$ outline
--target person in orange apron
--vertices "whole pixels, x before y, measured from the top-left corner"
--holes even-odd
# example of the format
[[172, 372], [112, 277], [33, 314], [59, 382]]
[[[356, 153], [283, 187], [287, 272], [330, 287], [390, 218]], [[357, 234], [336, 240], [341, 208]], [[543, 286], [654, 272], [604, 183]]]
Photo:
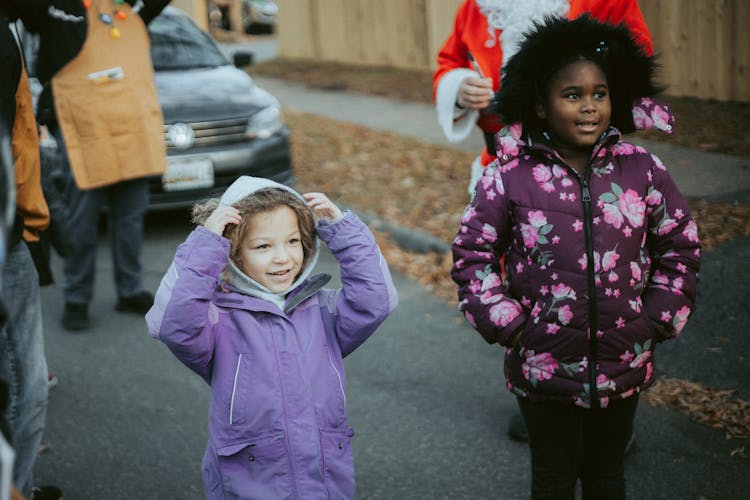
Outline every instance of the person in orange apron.
[[161, 174], [166, 170], [166, 147], [163, 139], [161, 110], [153, 81], [153, 69], [150, 57], [150, 44], [146, 26], [170, 1], [164, 0], [36, 0], [35, 4], [24, 8], [21, 17], [26, 27], [40, 36], [37, 73], [45, 88], [39, 100], [37, 115], [39, 122], [48, 126], [64, 152], [67, 175], [65, 193], [78, 247], [64, 261], [64, 284], [65, 308], [61, 325], [68, 330], [82, 330], [91, 327], [87, 306], [93, 297], [99, 217], [103, 205], [108, 206], [110, 240], [114, 266], [114, 281], [118, 297], [116, 310], [144, 314], [153, 303], [153, 295], [142, 287], [141, 249], [144, 217], [148, 202], [148, 177]]

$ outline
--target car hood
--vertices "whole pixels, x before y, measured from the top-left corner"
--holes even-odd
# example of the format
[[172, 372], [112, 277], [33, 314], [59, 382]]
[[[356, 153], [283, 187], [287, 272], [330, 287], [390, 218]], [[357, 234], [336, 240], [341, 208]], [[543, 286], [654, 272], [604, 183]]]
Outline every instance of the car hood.
[[268, 94], [257, 87], [250, 76], [230, 64], [220, 67], [183, 70], [156, 71], [154, 76], [165, 123], [205, 121], [209, 121], [241, 116], [248, 116], [273, 103], [273, 98]]

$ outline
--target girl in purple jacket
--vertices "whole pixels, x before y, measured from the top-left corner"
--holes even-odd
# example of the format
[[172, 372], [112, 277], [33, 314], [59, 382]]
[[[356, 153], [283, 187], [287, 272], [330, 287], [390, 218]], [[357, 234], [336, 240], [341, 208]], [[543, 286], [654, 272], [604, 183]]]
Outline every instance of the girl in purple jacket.
[[[601, 24], [587, 16], [575, 20], [551, 19], [537, 25], [505, 67], [497, 107], [505, 122], [512, 124], [496, 136], [498, 159], [486, 171], [464, 216], [453, 246], [454, 264], [452, 271], [464, 315], [488, 342], [506, 346], [505, 371], [508, 390], [515, 394], [528, 429], [532, 463], [532, 498], [574, 499], [577, 479], [581, 479], [584, 499], [625, 499], [623, 458], [640, 392], [653, 384], [655, 344], [679, 335], [694, 307], [700, 251], [697, 228], [686, 203], [661, 161], [643, 148], [623, 141], [621, 133], [648, 127], [671, 131], [672, 120], [667, 108], [650, 100], [659, 90], [653, 83], [654, 62], [632, 39], [626, 27]], [[500, 270], [500, 256], [506, 253], [505, 270]]]
[[[202, 462], [206, 499], [351, 499], [354, 495], [354, 473], [350, 439], [354, 433], [347, 422], [343, 358], [365, 341], [397, 306], [397, 297], [386, 263], [368, 229], [353, 212], [343, 212], [322, 193], [299, 194], [289, 188], [266, 179], [241, 176], [219, 199], [194, 207], [194, 221], [200, 224], [182, 245], [161, 284], [147, 320], [151, 334], [164, 342], [177, 358], [211, 385], [208, 445]], [[310, 275], [318, 256], [318, 236], [339, 262], [343, 289], [324, 289], [330, 275]]]

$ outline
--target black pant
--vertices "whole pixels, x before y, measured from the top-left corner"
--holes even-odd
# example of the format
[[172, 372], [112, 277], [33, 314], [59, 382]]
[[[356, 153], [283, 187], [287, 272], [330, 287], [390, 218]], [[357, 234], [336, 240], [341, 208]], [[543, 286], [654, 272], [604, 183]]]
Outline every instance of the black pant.
[[535, 403], [523, 398], [518, 398], [520, 409], [528, 429], [532, 466], [532, 500], [575, 500], [576, 480], [581, 478], [583, 500], [622, 500], [626, 499], [624, 475], [624, 452], [631, 434], [638, 398], [633, 396], [610, 403], [607, 408], [589, 409], [554, 403]]

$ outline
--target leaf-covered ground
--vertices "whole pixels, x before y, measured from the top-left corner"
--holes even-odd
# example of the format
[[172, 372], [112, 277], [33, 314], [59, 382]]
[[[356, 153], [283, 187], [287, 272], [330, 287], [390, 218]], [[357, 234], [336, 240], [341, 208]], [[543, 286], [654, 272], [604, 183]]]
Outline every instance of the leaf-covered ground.
[[[465, 190], [467, 166], [473, 158], [472, 154], [429, 144], [392, 133], [376, 131], [360, 126], [307, 114], [287, 112], [285, 116], [292, 132], [293, 157], [300, 190], [322, 190], [338, 203], [360, 211], [372, 213], [396, 225], [425, 232], [449, 243], [455, 235], [462, 212], [469, 200]], [[689, 381], [670, 379], [661, 381], [648, 391], [647, 401], [653, 404], [674, 407], [689, 414], [699, 422], [725, 429], [730, 437], [750, 437], [750, 404], [723, 391], [718, 398], [714, 391]], [[388, 238], [387, 234], [376, 232], [376, 236], [391, 268], [419, 282], [452, 307], [456, 302], [455, 286], [448, 275], [452, 262], [450, 254], [426, 253], [422, 254], [405, 251]], [[690, 200], [691, 210], [697, 220], [704, 248], [709, 251], [722, 242], [741, 236], [750, 236], [750, 207], [711, 203], [701, 200]]]

